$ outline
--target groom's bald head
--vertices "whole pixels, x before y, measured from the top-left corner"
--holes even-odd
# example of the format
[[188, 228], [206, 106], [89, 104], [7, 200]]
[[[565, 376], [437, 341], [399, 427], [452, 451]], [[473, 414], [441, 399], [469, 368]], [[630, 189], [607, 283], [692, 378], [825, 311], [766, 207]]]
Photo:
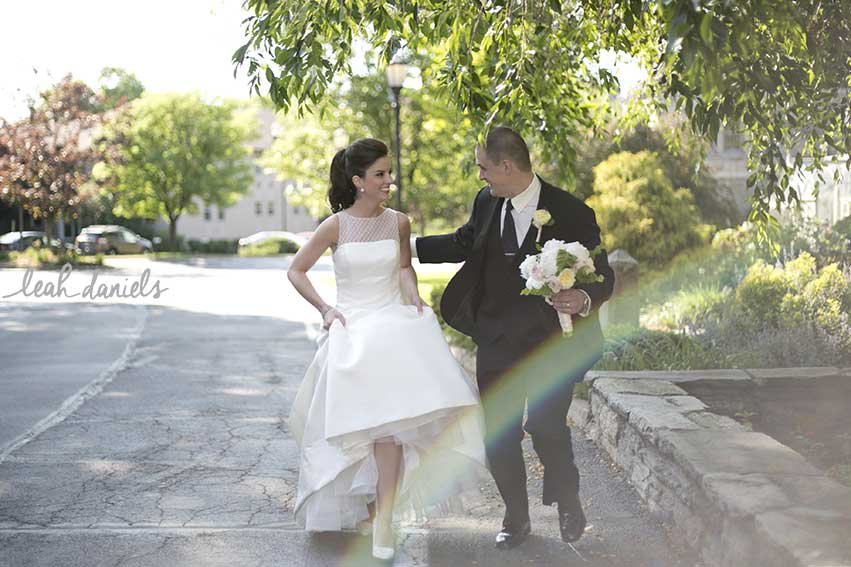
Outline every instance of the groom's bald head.
[[529, 153], [527, 145], [521, 136], [515, 131], [507, 127], [500, 126], [492, 129], [487, 136], [483, 149], [489, 160], [495, 163], [499, 163], [505, 160], [511, 161], [518, 170], [525, 172], [531, 172], [532, 168]]

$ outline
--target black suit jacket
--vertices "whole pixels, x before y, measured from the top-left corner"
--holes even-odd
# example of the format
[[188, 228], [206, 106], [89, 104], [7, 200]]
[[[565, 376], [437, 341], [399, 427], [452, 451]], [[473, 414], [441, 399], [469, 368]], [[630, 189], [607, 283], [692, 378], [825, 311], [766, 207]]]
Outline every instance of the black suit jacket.
[[[476, 316], [482, 289], [482, 279], [487, 237], [492, 226], [499, 231], [499, 213], [504, 199], [493, 197], [488, 186], [477, 193], [469, 220], [452, 234], [417, 238], [416, 244], [419, 261], [425, 263], [464, 262], [463, 266], [447, 285], [440, 306], [442, 316], [450, 326], [476, 339], [486, 334], [479, 329]], [[540, 244], [553, 238], [567, 242], [578, 241], [591, 251], [601, 243], [600, 232], [593, 210], [576, 197], [542, 180], [538, 208], [550, 211], [554, 224], [543, 227]], [[592, 312], [587, 318], [574, 316], [574, 335], [570, 340], [582, 349], [602, 350], [603, 338], [597, 312], [601, 304], [611, 296], [615, 277], [608, 263], [606, 250], [595, 256], [596, 272], [604, 277], [604, 282], [575, 286], [587, 292], [592, 301]], [[540, 324], [541, 333], [535, 339], [560, 333], [557, 316], [553, 308], [545, 303], [543, 298], [537, 297], [529, 303], [528, 317]], [[537, 229], [531, 225], [516, 260], [516, 285], [518, 293], [524, 285], [518, 266], [527, 255], [536, 254]]]

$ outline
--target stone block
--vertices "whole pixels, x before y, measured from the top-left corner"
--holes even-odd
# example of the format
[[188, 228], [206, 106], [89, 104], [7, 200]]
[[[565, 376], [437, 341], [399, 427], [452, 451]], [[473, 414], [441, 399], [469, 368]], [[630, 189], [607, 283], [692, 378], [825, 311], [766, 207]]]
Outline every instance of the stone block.
[[688, 414], [689, 419], [701, 426], [701, 428], [710, 430], [749, 431], [744, 426], [733, 419], [726, 416], [722, 416], [708, 411], [702, 411], [700, 412], [693, 412]]
[[696, 479], [701, 479], [708, 474], [719, 473], [751, 474], [755, 473], [770, 474], [782, 474], [804, 476], [821, 476], [822, 473], [806, 462], [804, 458], [793, 450], [762, 433], [729, 431], [722, 434], [711, 430], [658, 431], [658, 447], [663, 454], [672, 458]]
[[766, 475], [784, 491], [789, 500], [797, 506], [816, 508], [832, 511], [840, 514], [851, 515], [851, 489], [826, 476], [808, 476], [804, 477], [778, 474]]
[[793, 503], [780, 486], [773, 482], [767, 475], [758, 474], [715, 473], [706, 475], [702, 480], [702, 486], [707, 497], [713, 505], [717, 506], [726, 514], [738, 517], [745, 516], [752, 516], [772, 509], [790, 507]]
[[736, 369], [719, 369], [715, 370], [656, 371], [594, 371], [588, 373], [586, 380], [593, 381], [603, 378], [639, 379], [670, 381], [676, 383], [709, 380], [717, 381], [750, 382], [751, 378], [746, 372]]
[[568, 418], [572, 425], [582, 428], [585, 428], [591, 418], [590, 404], [588, 400], [574, 398], [572, 401], [568, 411]]
[[626, 423], [626, 419], [610, 408], [600, 394], [595, 391], [591, 391], [591, 410], [594, 417], [595, 426], [593, 429], [593, 438], [598, 443], [608, 452], [614, 460], [617, 456], [617, 442], [622, 424]]
[[845, 515], [819, 509], [801, 507], [783, 510], [775, 510], [759, 514], [755, 520], [758, 535], [762, 536], [785, 550], [794, 565], [817, 567], [851, 566], [851, 518]]
[[693, 396], [683, 395], [685, 396], [669, 396], [664, 398], [666, 402], [673, 405], [680, 411], [686, 413], [703, 411], [709, 407], [704, 402]]
[[652, 380], [637, 378], [626, 379], [624, 378], [602, 378], [595, 381], [594, 388], [600, 391], [606, 398], [613, 393], [621, 393], [638, 394], [654, 396], [681, 395], [687, 395], [687, 392], [672, 383], [661, 380]]
[[669, 402], [667, 397], [658, 397], [633, 394], [611, 394], [608, 401], [611, 407], [622, 416], [628, 416], [628, 422], [639, 430], [641, 434], [651, 439], [655, 438], [661, 430], [697, 429], [701, 427], [683, 415], [683, 411], [675, 405]]
[[647, 466], [652, 472], [652, 483], [660, 487], [660, 489], [675, 494], [692, 509], [706, 509], [708, 501], [699, 486], [690, 478], [688, 473], [669, 458], [661, 454], [656, 448], [651, 446], [639, 452], [638, 456], [641, 462]]

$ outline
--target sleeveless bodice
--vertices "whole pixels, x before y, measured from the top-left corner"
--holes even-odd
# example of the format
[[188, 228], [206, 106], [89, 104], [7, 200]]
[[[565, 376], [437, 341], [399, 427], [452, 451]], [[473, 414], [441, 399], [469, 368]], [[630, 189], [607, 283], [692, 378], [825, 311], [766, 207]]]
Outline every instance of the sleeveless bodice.
[[385, 209], [379, 216], [366, 218], [355, 217], [344, 211], [337, 213], [339, 224], [339, 237], [338, 244], [332, 255], [337, 288], [337, 308], [348, 317], [387, 306], [402, 303], [399, 278], [400, 250], [397, 214], [391, 209]]

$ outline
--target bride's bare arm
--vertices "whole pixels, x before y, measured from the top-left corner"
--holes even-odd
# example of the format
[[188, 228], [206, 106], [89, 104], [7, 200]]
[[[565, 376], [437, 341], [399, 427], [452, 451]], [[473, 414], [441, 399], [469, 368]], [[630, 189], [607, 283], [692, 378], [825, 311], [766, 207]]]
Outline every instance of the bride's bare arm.
[[287, 277], [299, 294], [318, 310], [323, 319], [324, 328], [329, 328], [334, 319], [340, 319], [344, 325], [346, 321], [339, 312], [325, 302], [316, 290], [306, 274], [327, 249], [337, 243], [339, 232], [339, 223], [337, 215], [333, 215], [320, 224], [308, 242], [301, 247], [293, 259], [287, 272]]
[[410, 235], [411, 231], [409, 218], [405, 214], [399, 213], [399, 220], [400, 252], [400, 271], [402, 290], [406, 297], [410, 299], [417, 308], [418, 312], [422, 313], [424, 303], [419, 294], [417, 282], [417, 275], [411, 264], [411, 255]]

